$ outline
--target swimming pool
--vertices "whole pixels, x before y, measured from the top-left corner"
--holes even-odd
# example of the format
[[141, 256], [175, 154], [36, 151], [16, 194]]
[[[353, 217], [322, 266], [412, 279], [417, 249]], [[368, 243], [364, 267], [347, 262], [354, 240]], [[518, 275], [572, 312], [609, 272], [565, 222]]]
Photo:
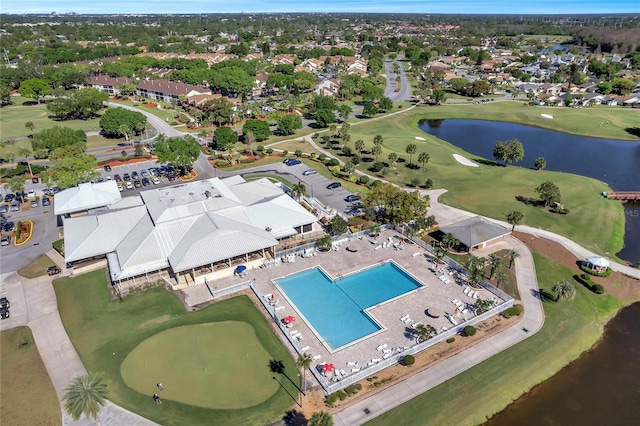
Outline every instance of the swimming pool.
[[278, 286], [329, 348], [334, 351], [357, 340], [383, 329], [367, 314], [366, 309], [402, 295], [421, 287], [421, 284], [391, 261], [333, 280], [319, 267], [276, 280]]

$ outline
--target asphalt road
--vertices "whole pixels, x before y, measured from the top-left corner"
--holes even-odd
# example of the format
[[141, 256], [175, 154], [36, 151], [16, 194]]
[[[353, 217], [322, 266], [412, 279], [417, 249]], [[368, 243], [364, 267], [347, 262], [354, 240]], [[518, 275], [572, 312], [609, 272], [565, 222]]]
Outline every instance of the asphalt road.
[[392, 71], [392, 61], [390, 60], [385, 61], [386, 86], [384, 96], [390, 98], [393, 102], [397, 102], [411, 99], [411, 87], [403, 66], [401, 60], [397, 58], [395, 63], [398, 65], [399, 74], [401, 82], [401, 86], [399, 91], [396, 91], [396, 80], [397, 74]]

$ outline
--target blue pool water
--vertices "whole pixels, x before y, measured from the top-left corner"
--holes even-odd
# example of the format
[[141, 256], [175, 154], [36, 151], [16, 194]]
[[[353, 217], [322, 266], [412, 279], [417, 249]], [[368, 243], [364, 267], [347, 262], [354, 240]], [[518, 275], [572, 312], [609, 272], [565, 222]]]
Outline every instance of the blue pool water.
[[333, 281], [319, 268], [314, 268], [276, 281], [279, 286], [321, 337], [333, 350], [380, 330], [379, 326], [363, 310], [411, 291], [422, 285], [393, 263], [388, 262]]

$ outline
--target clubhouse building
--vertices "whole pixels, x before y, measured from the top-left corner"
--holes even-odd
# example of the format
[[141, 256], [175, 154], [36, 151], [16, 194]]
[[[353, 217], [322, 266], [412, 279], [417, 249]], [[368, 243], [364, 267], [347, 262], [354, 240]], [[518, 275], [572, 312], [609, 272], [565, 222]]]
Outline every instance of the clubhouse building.
[[104, 205], [96, 206], [96, 193], [113, 192], [106, 187], [111, 186], [118, 192], [115, 182], [106, 182], [79, 189], [73, 188], [55, 195], [65, 200], [67, 191], [75, 192], [74, 213], [66, 209], [64, 223], [64, 249], [66, 262], [82, 264], [106, 261], [110, 278], [113, 284], [122, 284], [128, 280], [134, 283], [164, 280], [176, 289], [233, 275], [236, 267], [241, 264], [248, 268], [258, 267], [275, 256], [276, 248], [283, 240], [293, 236], [303, 237], [321, 230], [316, 217], [288, 195], [278, 186], [265, 178], [246, 182], [240, 175], [222, 179], [214, 178], [140, 192], [139, 197], [102, 197]]

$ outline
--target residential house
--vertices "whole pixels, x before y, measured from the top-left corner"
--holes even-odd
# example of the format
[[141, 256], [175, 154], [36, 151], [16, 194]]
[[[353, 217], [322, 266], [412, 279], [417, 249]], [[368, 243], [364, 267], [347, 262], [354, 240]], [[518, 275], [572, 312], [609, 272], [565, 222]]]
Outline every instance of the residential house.
[[119, 87], [123, 84], [129, 83], [132, 81], [127, 77], [113, 77], [106, 75], [96, 75], [98, 76], [93, 76], [88, 79], [88, 85], [92, 87], [100, 90], [105, 91], [111, 96], [119, 95], [120, 91]]
[[332, 96], [338, 93], [341, 83], [340, 79], [335, 79], [327, 79], [320, 82], [316, 87], [314, 93], [324, 95]]
[[180, 82], [176, 82], [165, 80], [143, 80], [138, 83], [136, 93], [138, 96], [142, 96], [146, 98], [168, 102], [178, 103], [181, 97], [187, 97], [200, 94], [211, 94], [211, 90], [202, 86], [196, 86], [190, 85]]
[[543, 83], [545, 84], [541, 84], [538, 88], [538, 91], [543, 94], [550, 95], [556, 95], [560, 94], [562, 90], [560, 84], [547, 83]]

